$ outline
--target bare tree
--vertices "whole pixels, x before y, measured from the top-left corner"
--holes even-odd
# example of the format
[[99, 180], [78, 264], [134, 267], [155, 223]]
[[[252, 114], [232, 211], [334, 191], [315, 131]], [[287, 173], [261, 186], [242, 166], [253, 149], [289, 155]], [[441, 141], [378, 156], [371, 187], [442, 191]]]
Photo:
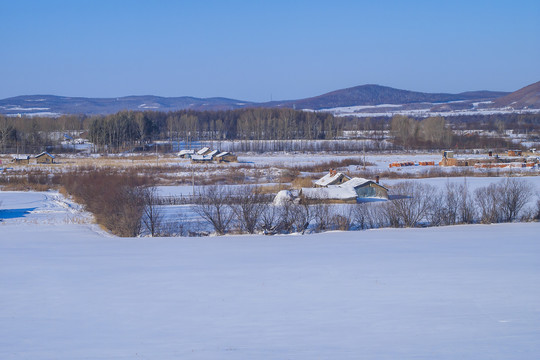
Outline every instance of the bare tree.
[[309, 203], [305, 202], [300, 204], [293, 204], [291, 209], [291, 213], [293, 221], [293, 225], [297, 232], [304, 234], [313, 218], [313, 213], [311, 210]]
[[396, 184], [393, 188], [393, 192], [399, 194], [394, 199], [385, 203], [383, 207], [387, 219], [391, 227], [402, 227], [400, 226], [411, 227], [418, 226], [420, 222], [428, 217], [433, 209], [433, 203], [436, 192], [434, 186], [409, 181]]
[[196, 197], [195, 202], [194, 211], [202, 217], [206, 221], [213, 226], [214, 229], [217, 234], [222, 235], [226, 233], [233, 218], [234, 214], [231, 208], [231, 196], [230, 191], [220, 186], [208, 186], [203, 188]]
[[501, 193], [502, 203], [501, 205], [503, 214], [503, 220], [509, 222], [516, 220], [520, 212], [529, 201], [533, 193], [532, 186], [524, 180], [519, 180], [515, 178], [507, 178], [498, 185]]
[[346, 231], [350, 229], [352, 225], [353, 221], [353, 208], [348, 206], [338, 211], [332, 216], [331, 221], [334, 227], [338, 230]]
[[459, 223], [469, 224], [474, 222], [476, 217], [476, 208], [474, 204], [473, 198], [470, 193], [468, 187], [466, 179], [464, 183], [459, 186], [459, 192], [460, 198], [459, 196], [458, 213], [458, 219]]
[[503, 221], [503, 215], [501, 206], [502, 202], [502, 197], [500, 192], [500, 188], [495, 184], [491, 184], [488, 186], [479, 188], [475, 190], [475, 201], [478, 206], [480, 213], [480, 221], [483, 223], [497, 223]]
[[279, 225], [280, 221], [280, 210], [279, 206], [277, 206], [271, 203], [264, 203], [263, 209], [261, 215], [261, 228], [265, 235], [271, 235], [275, 234]]
[[142, 220], [143, 225], [146, 229], [151, 235], [153, 237], [159, 234], [163, 229], [162, 229], [164, 214], [162, 208], [158, 205], [159, 197], [157, 191], [155, 187], [149, 187], [142, 189], [142, 193], [144, 205]]
[[313, 205], [313, 216], [315, 220], [315, 227], [317, 231], [323, 231], [327, 230], [331, 222], [332, 215], [331, 206], [327, 203], [318, 202]]
[[259, 187], [239, 187], [238, 190], [233, 193], [234, 200], [233, 211], [243, 230], [251, 234], [255, 233], [255, 232], [259, 226], [262, 214], [265, 209], [265, 197], [261, 192]]
[[480, 188], [475, 191], [475, 199], [481, 213], [481, 221], [484, 223], [510, 222], [516, 220], [522, 210], [529, 201], [533, 192], [531, 185], [523, 180], [519, 180], [515, 178], [507, 178], [496, 184], [490, 184], [489, 186]]
[[292, 201], [284, 201], [279, 207], [279, 222], [276, 228], [277, 232], [290, 233], [294, 231], [295, 219], [295, 212], [293, 208], [296, 206]]

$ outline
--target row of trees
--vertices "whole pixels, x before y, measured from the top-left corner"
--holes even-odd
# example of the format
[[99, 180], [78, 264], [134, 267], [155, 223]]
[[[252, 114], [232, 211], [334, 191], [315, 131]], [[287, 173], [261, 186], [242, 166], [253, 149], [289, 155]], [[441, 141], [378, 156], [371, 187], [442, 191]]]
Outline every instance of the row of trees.
[[[512, 128], [532, 132], [540, 130], [540, 116], [536, 114], [474, 117], [468, 120], [460, 117], [435, 117], [419, 120], [403, 116], [396, 116], [392, 118], [352, 118], [335, 117], [325, 112], [311, 112], [282, 109], [255, 108], [224, 111], [179, 111], [166, 113], [153, 111], [124, 111], [104, 116], [62, 116], [58, 118], [19, 118], [0, 116], [0, 151], [4, 153], [33, 153], [47, 149], [51, 151], [63, 138], [63, 134], [77, 135], [81, 133], [97, 146], [96, 150], [123, 151], [157, 140], [168, 140], [189, 146], [195, 142], [206, 141], [241, 140], [243, 148], [269, 148], [263, 141], [274, 140], [270, 147], [284, 150], [292, 140], [318, 140], [341, 139], [348, 130], [348, 137], [368, 138], [379, 144], [384, 140], [386, 131], [390, 130], [396, 145], [407, 148], [477, 147], [481, 146], [504, 147], [509, 144], [499, 138], [472, 136], [467, 137], [452, 135], [452, 129], [476, 129], [502, 131]], [[512, 123], [507, 119], [515, 119], [516, 123]]]
[[329, 114], [297, 111], [289, 109], [245, 109], [239, 110], [208, 112], [179, 111], [166, 114], [158, 112], [123, 112], [103, 117], [90, 119], [88, 136], [91, 141], [100, 147], [106, 145], [116, 149], [142, 144], [153, 139], [166, 139], [189, 144], [196, 140], [217, 141], [230, 139], [239, 140], [266, 140], [273, 139], [278, 140], [301, 139], [332, 139], [340, 134], [343, 120], [337, 119]]
[[391, 121], [391, 134], [394, 136], [396, 144], [410, 148], [417, 148], [422, 146], [429, 147], [449, 147], [452, 143], [452, 131], [443, 117], [430, 117], [420, 121], [403, 116], [394, 116]]
[[[533, 194], [533, 189], [529, 183], [515, 178], [507, 178], [499, 182], [470, 191], [466, 182], [462, 184], [449, 183], [444, 189], [439, 190], [432, 186], [412, 181], [400, 183], [392, 187], [392, 192], [396, 194], [390, 201], [383, 201], [376, 203], [362, 203], [351, 205], [336, 205], [319, 201], [303, 202], [286, 201], [278, 205], [273, 204], [257, 187], [243, 187], [233, 191], [223, 187], [205, 187], [195, 198], [191, 209], [211, 227], [216, 234], [222, 235], [232, 231], [236, 233], [258, 233], [271, 234], [313, 231], [363, 229], [390, 227], [408, 227], [454, 225], [459, 224], [513, 222], [511, 221], [540, 219], [540, 202], [534, 207], [526, 208]], [[166, 231], [166, 222], [160, 214], [160, 210], [155, 201], [149, 203], [146, 217], [143, 221], [148, 235], [172, 235]], [[174, 228], [186, 230], [187, 226], [181, 225]], [[182, 223], [181, 215], [173, 221]]]

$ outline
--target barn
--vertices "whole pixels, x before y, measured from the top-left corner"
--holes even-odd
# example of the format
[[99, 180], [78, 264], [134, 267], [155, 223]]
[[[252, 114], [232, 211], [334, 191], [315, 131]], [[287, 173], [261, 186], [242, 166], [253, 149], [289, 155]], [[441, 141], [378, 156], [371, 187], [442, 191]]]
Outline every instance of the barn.
[[54, 163], [55, 159], [55, 157], [47, 152], [45, 151], [35, 156], [36, 162], [38, 164], [50, 164]]

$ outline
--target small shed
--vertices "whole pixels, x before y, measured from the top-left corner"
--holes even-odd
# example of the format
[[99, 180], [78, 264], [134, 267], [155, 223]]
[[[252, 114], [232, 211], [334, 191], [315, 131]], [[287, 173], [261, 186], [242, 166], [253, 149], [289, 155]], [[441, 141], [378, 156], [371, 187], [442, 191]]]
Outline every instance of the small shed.
[[350, 180], [350, 177], [342, 173], [332, 169], [324, 176], [320, 179], [314, 182], [315, 187], [326, 187], [332, 185], [338, 185]]
[[512, 150], [508, 150], [508, 156], [522, 156], [522, 150], [519, 150], [516, 149]]
[[54, 163], [55, 157], [49, 153], [45, 151], [35, 156], [36, 162], [38, 164], [50, 164]]
[[15, 157], [10, 161], [16, 164], [29, 164], [30, 160], [30, 156], [24, 155], [19, 155]]
[[188, 158], [195, 154], [195, 151], [193, 150], [180, 150], [180, 152], [178, 154], [179, 157], [184, 158]]
[[229, 152], [221, 152], [215, 156], [216, 161], [221, 162], [236, 162], [237, 160], [237, 156]]

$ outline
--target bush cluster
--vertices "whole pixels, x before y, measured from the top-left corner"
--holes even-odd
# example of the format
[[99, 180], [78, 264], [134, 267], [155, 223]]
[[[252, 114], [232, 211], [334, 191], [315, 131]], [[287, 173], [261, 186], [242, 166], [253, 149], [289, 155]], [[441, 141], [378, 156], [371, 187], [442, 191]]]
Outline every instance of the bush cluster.
[[145, 188], [150, 182], [149, 178], [135, 174], [110, 170], [101, 170], [97, 169], [93, 172], [72, 172], [60, 175], [58, 181], [66, 192], [93, 214], [97, 223], [101, 225], [116, 235], [125, 237], [136, 236], [140, 234], [142, 214], [145, 208]]

